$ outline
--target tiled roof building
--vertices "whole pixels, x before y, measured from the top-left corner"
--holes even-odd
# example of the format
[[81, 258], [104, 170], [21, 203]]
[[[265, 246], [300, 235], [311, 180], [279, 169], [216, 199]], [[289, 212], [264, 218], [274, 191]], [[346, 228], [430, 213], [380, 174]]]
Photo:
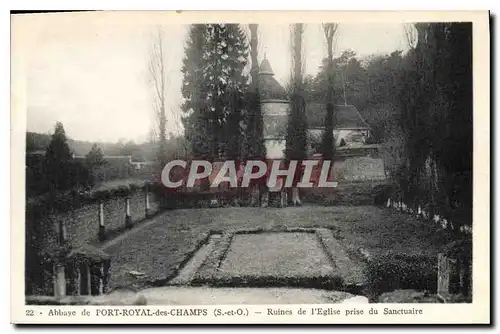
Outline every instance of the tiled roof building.
[[[362, 117], [356, 107], [352, 105], [336, 105], [334, 108], [334, 129], [357, 130], [368, 130], [369, 126]], [[314, 128], [319, 129], [325, 127], [326, 109], [326, 105], [323, 103], [309, 103], [306, 107], [306, 113], [308, 124], [308, 128]]]
[[[268, 59], [265, 56], [259, 67], [259, 83], [263, 115], [264, 127], [264, 136], [266, 144], [267, 153], [269, 158], [281, 158], [284, 154], [285, 142], [287, 123], [290, 106], [290, 102], [285, 89], [274, 77], [274, 73]], [[337, 146], [342, 145], [355, 133], [363, 137], [364, 142], [369, 135], [369, 127], [355, 106], [351, 105], [338, 105], [334, 107], [334, 118], [333, 123], [334, 135]], [[309, 103], [306, 107], [306, 115], [308, 131], [311, 143], [308, 144], [318, 147], [318, 143], [313, 144], [312, 141], [316, 142], [321, 141], [321, 134], [325, 129], [326, 108], [325, 103], [319, 101], [315, 103]]]

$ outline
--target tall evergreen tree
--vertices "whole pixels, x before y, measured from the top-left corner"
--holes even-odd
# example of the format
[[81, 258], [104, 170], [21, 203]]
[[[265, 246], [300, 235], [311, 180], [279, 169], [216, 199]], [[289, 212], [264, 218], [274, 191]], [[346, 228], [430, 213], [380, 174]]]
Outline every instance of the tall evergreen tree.
[[250, 48], [251, 70], [251, 87], [248, 96], [248, 100], [247, 135], [247, 141], [246, 154], [248, 158], [261, 157], [265, 157], [266, 152], [263, 135], [263, 118], [261, 106], [261, 102], [259, 88], [259, 77], [258, 54], [258, 24], [249, 24], [250, 34]]
[[324, 33], [327, 45], [327, 83], [328, 83], [326, 99], [326, 108], [325, 129], [322, 140], [322, 150], [323, 160], [331, 161], [333, 158], [335, 146], [334, 138], [333, 134], [334, 124], [334, 75], [333, 52], [333, 40], [338, 27], [338, 25], [334, 23], [323, 24]]
[[207, 88], [203, 84], [203, 63], [204, 43], [206, 26], [201, 24], [191, 25], [185, 49], [185, 55], [182, 70], [183, 76], [182, 93], [184, 101], [181, 107], [183, 114], [182, 120], [184, 125], [186, 138], [190, 142], [192, 154], [196, 157], [208, 157], [210, 144], [208, 141], [208, 114], [205, 110], [205, 102], [207, 98]]
[[303, 70], [302, 59], [302, 40], [304, 29], [303, 24], [294, 24], [292, 27], [292, 71], [291, 94], [291, 109], [288, 121], [286, 144], [286, 158], [289, 160], [305, 160], [307, 152], [306, 124], [305, 107], [306, 103], [305, 98]]
[[243, 108], [243, 95], [246, 91], [247, 79], [243, 72], [247, 62], [248, 48], [245, 35], [238, 24], [207, 24], [205, 25], [192, 25], [190, 31], [185, 53], [182, 71], [184, 76], [182, 89], [182, 93], [185, 100], [182, 109], [184, 113], [183, 119], [187, 137], [192, 146], [192, 151], [195, 156], [216, 159], [239, 156], [241, 148], [241, 112]]
[[304, 30], [304, 25], [300, 23], [292, 25], [291, 29], [292, 33], [292, 46], [291, 50], [292, 56], [291, 108], [288, 120], [285, 154], [287, 161], [294, 160], [299, 161], [295, 175], [294, 185], [292, 189], [292, 201], [294, 205], [301, 205], [298, 189], [295, 184], [300, 180], [302, 174], [300, 161], [305, 160], [307, 156], [307, 135], [306, 131], [307, 127], [306, 121], [305, 110], [306, 105], [302, 58], [302, 41]]
[[[404, 134], [404, 146], [407, 163], [405, 167], [405, 178], [401, 185], [405, 192], [405, 196], [410, 200], [422, 200], [439, 209], [440, 214], [444, 211], [455, 216], [455, 222], [471, 220], [472, 194], [472, 100], [472, 25], [468, 23], [420, 23], [415, 25], [418, 35], [418, 42], [415, 47], [406, 57], [402, 77], [404, 84], [399, 95], [402, 112], [400, 124]], [[424, 179], [428, 185], [424, 188]]]
[[46, 172], [47, 178], [54, 188], [62, 190], [70, 188], [72, 185], [71, 164], [73, 159], [71, 151], [68, 144], [67, 139], [63, 125], [59, 121], [56, 124], [54, 133], [46, 150]]
[[472, 147], [473, 130], [472, 126], [473, 110], [472, 67], [472, 23], [417, 23], [414, 28], [418, 33], [416, 46], [405, 56], [402, 67], [400, 91], [398, 95], [402, 112], [399, 119], [399, 125], [402, 130], [402, 153], [401, 176], [398, 180], [404, 200], [424, 207], [426, 211], [443, 216], [450, 222], [447, 226], [454, 236], [455, 240], [445, 248], [456, 258], [460, 281], [460, 292], [467, 296], [472, 290], [471, 281], [472, 239], [470, 234], [462, 232], [461, 225], [472, 225]]
[[227, 103], [229, 108], [224, 128], [225, 132], [224, 144], [223, 148], [225, 152], [223, 156], [228, 159], [233, 160], [241, 160], [243, 139], [242, 126], [242, 120], [243, 98], [242, 93], [231, 87], [228, 92]]

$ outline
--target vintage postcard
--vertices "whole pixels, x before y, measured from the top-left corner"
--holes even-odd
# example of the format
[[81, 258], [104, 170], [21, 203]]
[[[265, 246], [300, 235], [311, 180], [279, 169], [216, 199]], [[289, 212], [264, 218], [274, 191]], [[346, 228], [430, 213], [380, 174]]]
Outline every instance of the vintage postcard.
[[105, 11], [11, 15], [11, 153], [11, 322], [18, 324], [236, 324], [381, 324], [490, 324], [490, 77], [489, 15], [488, 11], [434, 12], [218, 12]]

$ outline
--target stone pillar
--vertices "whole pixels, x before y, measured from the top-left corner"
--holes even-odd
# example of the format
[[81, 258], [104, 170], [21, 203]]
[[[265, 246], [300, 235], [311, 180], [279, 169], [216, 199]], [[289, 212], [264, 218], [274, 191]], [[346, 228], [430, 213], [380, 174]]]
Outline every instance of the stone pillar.
[[104, 205], [105, 204], [101, 203], [99, 205], [99, 240], [102, 241], [105, 239], [105, 230], [104, 211]]
[[294, 206], [302, 204], [300, 200], [299, 192], [299, 188], [295, 187], [292, 187], [292, 201]]
[[65, 243], [67, 240], [67, 232], [66, 227], [63, 221], [59, 221], [59, 227], [58, 225], [59, 231], [59, 235], [60, 243], [61, 245]]
[[151, 216], [150, 202], [149, 199], [149, 190], [146, 186], [145, 193], [145, 217], [148, 218]]
[[66, 263], [65, 270], [65, 274], [67, 283], [66, 294], [69, 295], [79, 295], [81, 294], [80, 289], [80, 278], [79, 267], [74, 261], [70, 261], [72, 262]]
[[108, 291], [109, 276], [110, 266], [110, 260], [108, 259], [104, 261], [103, 262], [103, 292], [105, 295]]
[[92, 273], [91, 268], [89, 264], [86, 264], [87, 278], [86, 282], [85, 282], [87, 286], [87, 294], [90, 295], [92, 294]]
[[80, 270], [79, 266], [74, 266], [75, 273], [74, 271], [75, 278], [74, 276], [75, 295], [80, 295], [81, 293], [80, 285], [81, 277]]
[[437, 293], [440, 294], [448, 294], [449, 292], [449, 266], [448, 259], [442, 253], [438, 253], [438, 272]]
[[90, 265], [90, 273], [91, 281], [90, 294], [93, 296], [102, 295], [103, 293], [103, 266], [102, 261], [98, 262], [95, 262]]
[[88, 271], [88, 267], [86, 263], [80, 263], [78, 267], [80, 281], [79, 279], [79, 294], [82, 295], [88, 295], [89, 293], [89, 284], [88, 277], [89, 273]]
[[66, 286], [65, 269], [64, 265], [58, 264], [54, 264], [54, 296], [57, 297], [64, 297], [66, 294]]
[[279, 207], [282, 208], [287, 206], [287, 193], [285, 189], [282, 189], [280, 192], [280, 200]]
[[269, 203], [269, 199], [270, 193], [271, 192], [267, 191], [260, 190], [260, 206], [263, 207], [268, 207]]
[[130, 199], [128, 196], [126, 199], [126, 207], [125, 222], [125, 226], [126, 228], [130, 228], [132, 225], [132, 221], [130, 209]]
[[451, 291], [454, 277], [457, 273], [457, 261], [448, 257], [441, 253], [438, 253], [438, 271], [437, 294], [438, 296], [445, 301], [449, 300], [451, 295], [455, 291]]
[[261, 207], [268, 207], [269, 205], [269, 200], [271, 189], [268, 188], [267, 185], [260, 184], [258, 185], [259, 193], [259, 203]]
[[252, 185], [251, 188], [251, 192], [250, 196], [251, 196], [250, 206], [254, 207], [255, 206], [260, 206], [260, 195], [261, 197], [259, 186], [257, 185]]
[[102, 261], [100, 264], [100, 268], [99, 287], [99, 295], [103, 295], [105, 293], [104, 282], [104, 264]]

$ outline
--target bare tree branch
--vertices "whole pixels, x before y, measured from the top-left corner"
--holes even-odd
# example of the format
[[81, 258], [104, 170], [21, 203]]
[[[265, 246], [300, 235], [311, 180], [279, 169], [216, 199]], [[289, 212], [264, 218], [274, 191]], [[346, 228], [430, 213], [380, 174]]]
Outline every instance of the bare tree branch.
[[291, 48], [292, 76], [291, 74], [292, 82], [295, 85], [300, 84], [304, 75], [304, 58], [303, 45], [304, 23], [298, 23], [290, 25], [290, 32], [291, 38], [290, 42]]
[[336, 23], [325, 23], [321, 26], [323, 26], [324, 34], [327, 45], [327, 49], [328, 73], [328, 79], [329, 83], [332, 87], [331, 88], [333, 89], [333, 51], [334, 47], [333, 45], [336, 34], [338, 28], [338, 24]]
[[164, 163], [166, 152], [166, 112], [165, 108], [166, 104], [166, 92], [168, 81], [165, 65], [165, 57], [163, 43], [163, 32], [160, 27], [158, 27], [150, 48], [149, 61], [149, 69], [153, 92], [153, 109], [155, 112], [157, 122], [153, 122], [159, 129], [158, 133], [160, 145], [159, 150], [159, 160]]
[[417, 30], [414, 25], [410, 23], [411, 24], [404, 24], [404, 33], [406, 41], [406, 43], [409, 48], [409, 49], [413, 49], [416, 47], [418, 40], [418, 34]]
[[249, 24], [250, 34], [251, 61], [251, 81], [252, 89], [255, 93], [258, 88], [258, 77], [259, 67], [257, 55], [257, 48], [259, 44], [258, 42], [259, 38], [258, 33], [259, 32], [257, 24]]

